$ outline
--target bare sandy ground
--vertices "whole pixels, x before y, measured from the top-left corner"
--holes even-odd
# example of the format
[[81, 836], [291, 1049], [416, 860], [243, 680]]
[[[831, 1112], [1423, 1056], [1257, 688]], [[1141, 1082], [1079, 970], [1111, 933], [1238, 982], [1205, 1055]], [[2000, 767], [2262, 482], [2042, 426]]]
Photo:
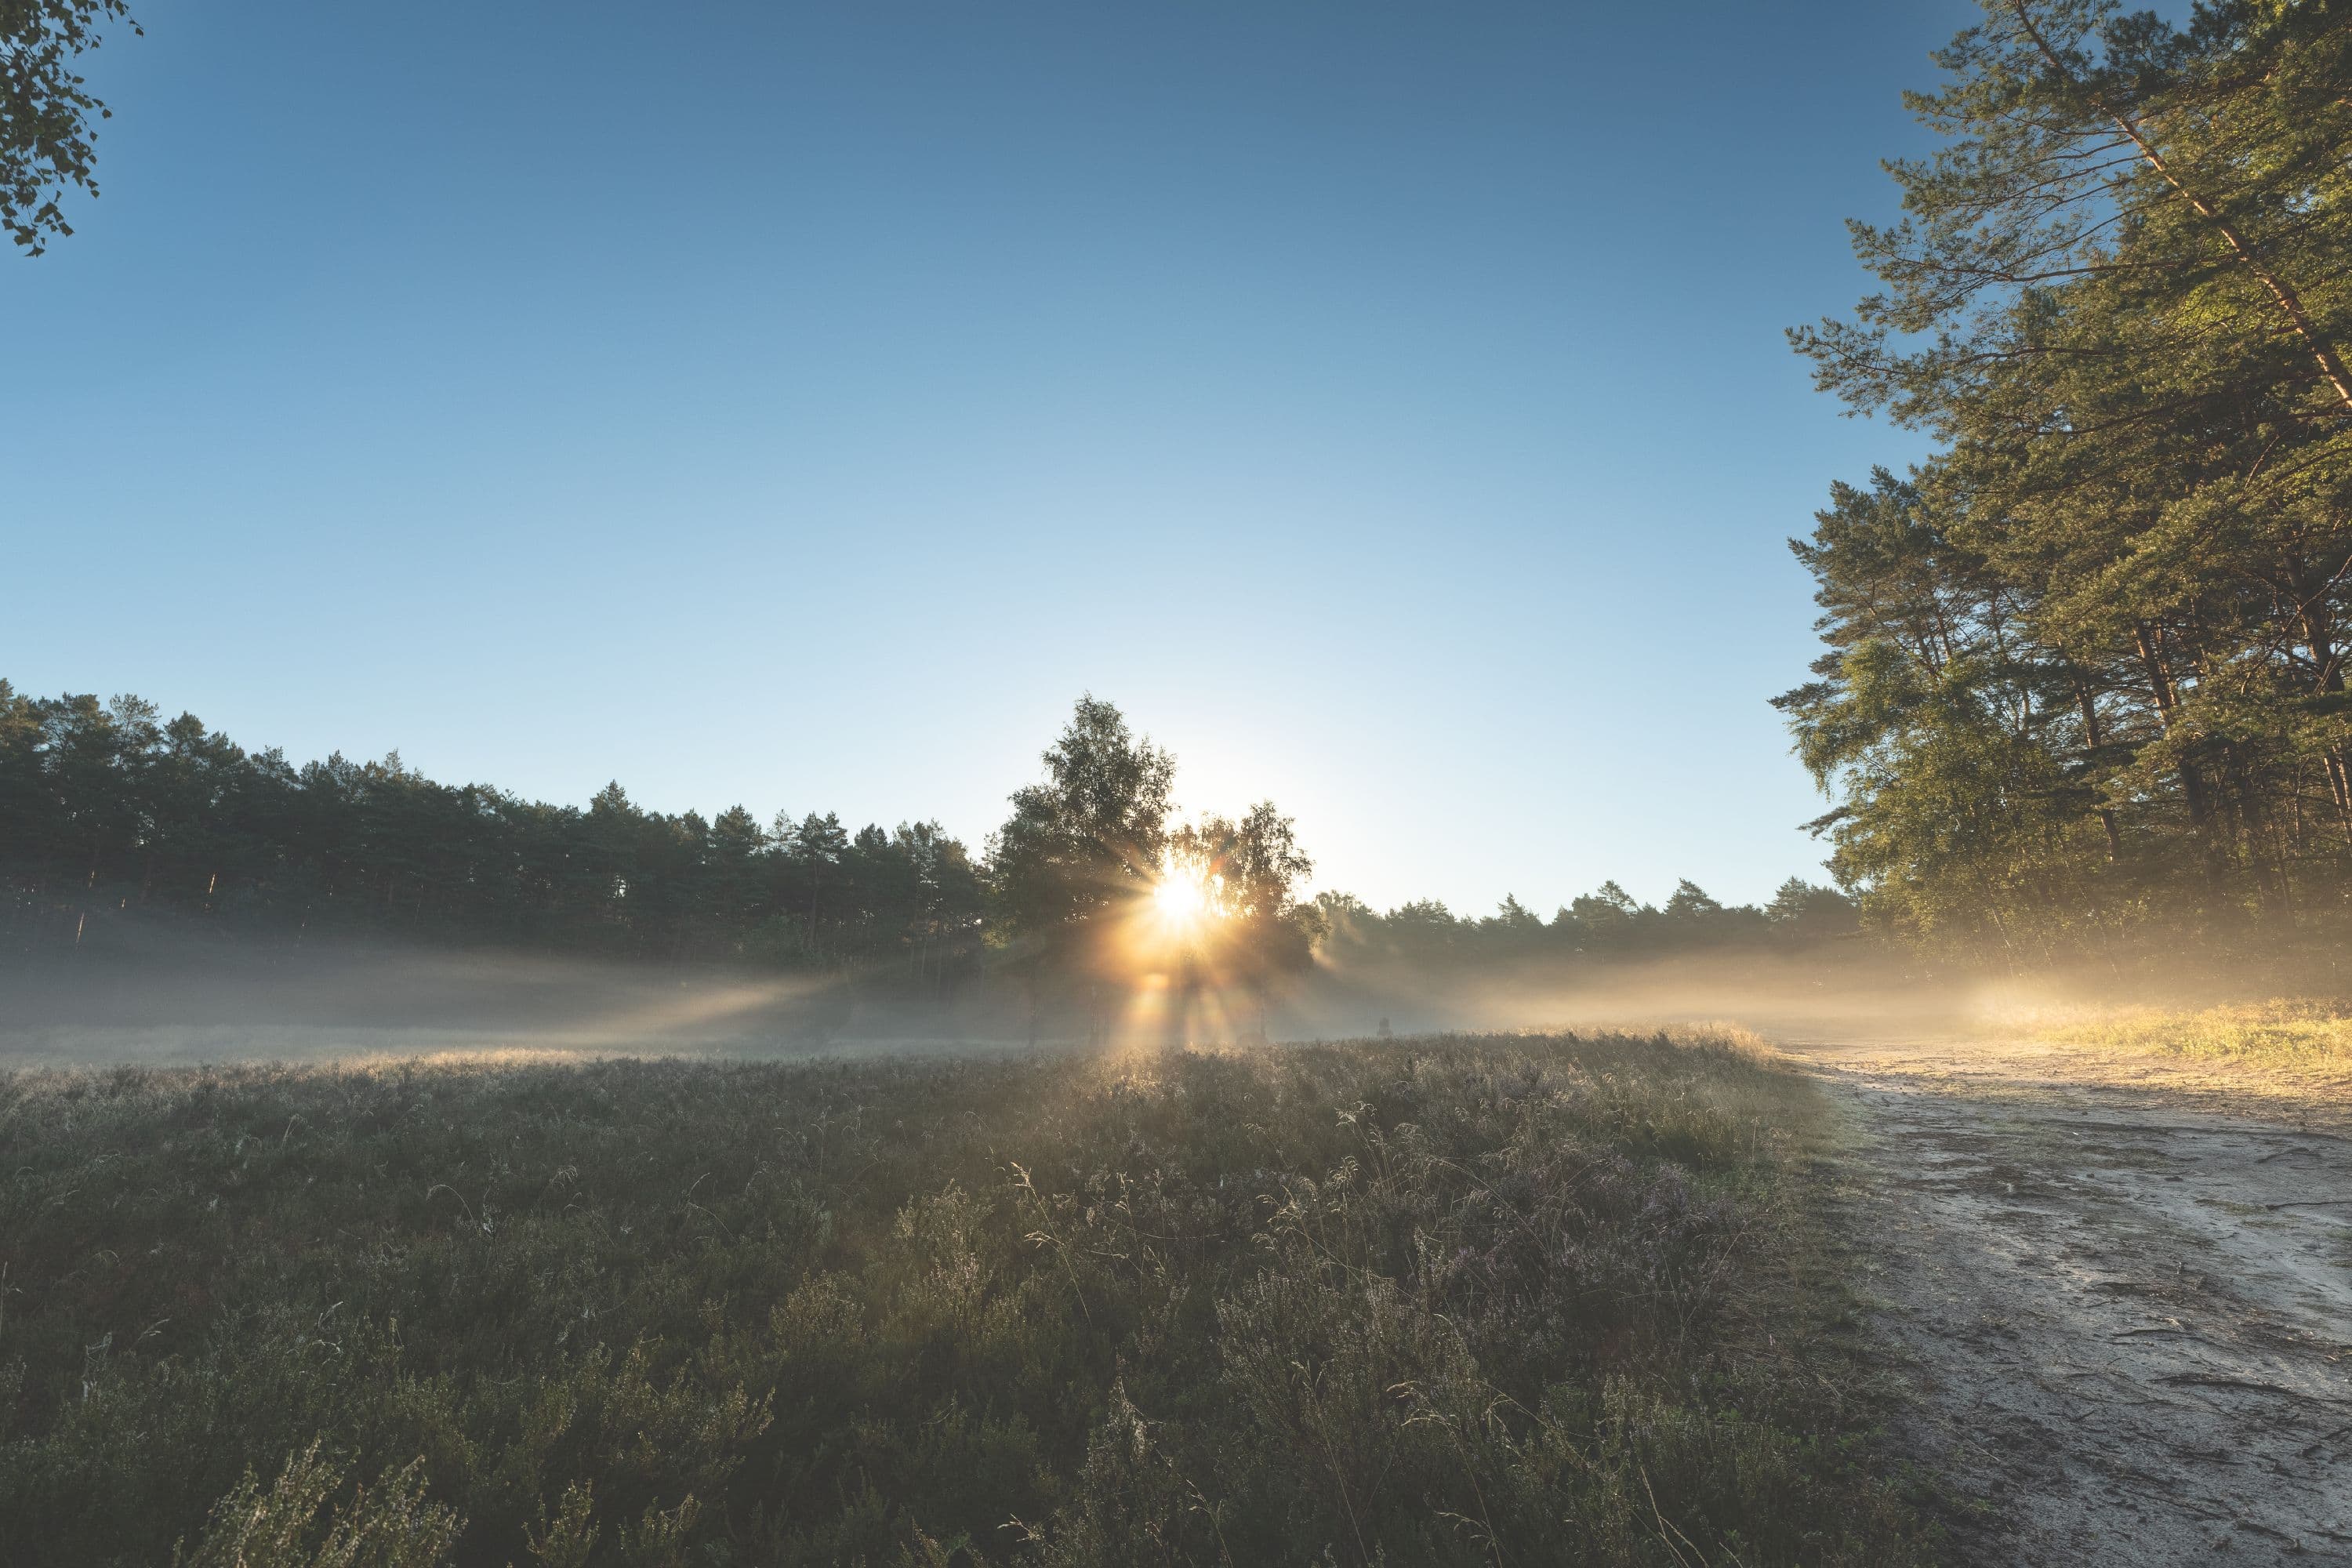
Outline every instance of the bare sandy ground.
[[2352, 1563], [2352, 1078], [2340, 1072], [2268, 1073], [2138, 1057], [2102, 1057], [2029, 1042], [1927, 1037], [1863, 1044], [1851, 1032], [1792, 1026], [1769, 1035], [1847, 1098], [1854, 1136], [1847, 1195], [1864, 1289], [1877, 1300], [1881, 1327], [1907, 1352], [1916, 1405], [1895, 1436], [1924, 1468], [1948, 1479], [1958, 1558], [1973, 1564]]

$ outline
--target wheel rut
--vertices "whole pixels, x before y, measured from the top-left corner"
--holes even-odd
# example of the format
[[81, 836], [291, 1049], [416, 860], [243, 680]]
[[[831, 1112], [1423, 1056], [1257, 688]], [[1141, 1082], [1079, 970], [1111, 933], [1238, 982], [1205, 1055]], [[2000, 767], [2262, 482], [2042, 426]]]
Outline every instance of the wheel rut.
[[1914, 1396], [1895, 1434], [1900, 1450], [1945, 1480], [1957, 1558], [1969, 1564], [2352, 1563], [2352, 1135], [2341, 1103], [2254, 1100], [2147, 1079], [2120, 1084], [2034, 1046], [1941, 1041], [1887, 1046], [1781, 1030], [1778, 1043], [1832, 1086], [1852, 1111], [1847, 1217], [1880, 1327], [1906, 1358], [1898, 1374]]

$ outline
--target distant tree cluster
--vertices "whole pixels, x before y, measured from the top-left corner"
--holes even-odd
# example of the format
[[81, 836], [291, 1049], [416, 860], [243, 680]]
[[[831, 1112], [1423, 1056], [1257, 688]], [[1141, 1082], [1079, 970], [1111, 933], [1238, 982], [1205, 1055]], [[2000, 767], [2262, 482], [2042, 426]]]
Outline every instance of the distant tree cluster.
[[[1066, 728], [1044, 755], [1045, 779], [1013, 794], [1012, 816], [990, 843], [986, 868], [991, 895], [989, 938], [1003, 965], [1024, 980], [1034, 1011], [1055, 987], [1084, 997], [1090, 1037], [1102, 1038], [1110, 1027], [1109, 1002], [1139, 975], [1155, 973], [1173, 984], [1164, 1026], [1179, 1032], [1202, 985], [1257, 996], [1276, 977], [1306, 967], [1320, 921], [1299, 894], [1313, 865], [1297, 845], [1294, 824], [1269, 801], [1255, 805], [1238, 821], [1213, 815], [1190, 825], [1172, 821], [1173, 757], [1130, 730], [1116, 706], [1088, 695], [1080, 700]], [[1157, 896], [1172, 884], [1189, 894], [1181, 911]]]
[[1512, 897], [1486, 917], [1455, 916], [1442, 901], [1412, 901], [1381, 914], [1348, 893], [1324, 893], [1317, 901], [1327, 932], [1325, 946], [1339, 958], [1401, 961], [1420, 967], [1505, 963], [1533, 960], [1654, 958], [1742, 944], [1787, 946], [1850, 937], [1859, 930], [1855, 904], [1840, 891], [1791, 878], [1767, 906], [1726, 906], [1685, 879], [1662, 908], [1638, 902], [1614, 880], [1558, 909], [1549, 921]]
[[[1454, 918], [1441, 902], [1412, 902], [1381, 915], [1348, 894], [1303, 895], [1313, 868], [1291, 819], [1267, 800], [1237, 816], [1173, 816], [1174, 762], [1104, 700], [1085, 697], [979, 858], [933, 822], [848, 830], [835, 813], [761, 821], [740, 805], [710, 817], [646, 811], [612, 783], [583, 808], [530, 801], [487, 784], [440, 784], [391, 756], [356, 764], [339, 755], [297, 766], [275, 750], [251, 753], [190, 714], [166, 721], [140, 698], [26, 698], [0, 680], [0, 928], [11, 951], [76, 946], [132, 921], [164, 917], [226, 936], [282, 941], [374, 936], [682, 962], [733, 961], [944, 991], [990, 967], [1023, 983], [1034, 1002], [1081, 1000], [1099, 1009], [1139, 973], [1251, 998], [1312, 963], [1318, 944], [1344, 958], [1435, 963], [1647, 956], [1729, 943], [1837, 937], [1854, 930], [1853, 905], [1838, 892], [1791, 879], [1767, 907], [1726, 907], [1686, 880], [1662, 909], [1639, 904], [1612, 881], [1544, 920], [1512, 899], [1486, 919]], [[1190, 895], [1180, 916], [1158, 896], [1172, 881]]]
[[1830, 796], [1834, 872], [1876, 921], [1916, 938], [1998, 948], [2028, 959], [2126, 931], [2340, 933], [2352, 893], [2352, 12], [2344, 0], [2213, 0], [2179, 26], [2101, 0], [1984, 0], [1985, 17], [1940, 56], [1948, 83], [1911, 105], [1946, 143], [1930, 160], [1893, 164], [1906, 214], [1892, 226], [1853, 226], [1857, 253], [1883, 284], [1854, 319], [1795, 333], [1826, 390], [1937, 438], [1938, 451], [1908, 474], [1838, 486], [1798, 555], [1818, 581], [1825, 652], [1811, 681], [1780, 698], [1804, 759]]
[[980, 952], [982, 876], [962, 845], [930, 823], [847, 830], [834, 813], [762, 823], [739, 805], [711, 818], [644, 811], [614, 783], [583, 808], [528, 801], [488, 785], [436, 784], [392, 757], [358, 764], [338, 755], [296, 767], [277, 750], [250, 753], [189, 714], [163, 722], [153, 705], [135, 698], [25, 698], [0, 680], [0, 875], [12, 947], [76, 942], [93, 915], [176, 911], [230, 932], [350, 936], [378, 933], [453, 943], [494, 943], [672, 960], [745, 957], [784, 968], [882, 971], [921, 984], [945, 984], [972, 968]]

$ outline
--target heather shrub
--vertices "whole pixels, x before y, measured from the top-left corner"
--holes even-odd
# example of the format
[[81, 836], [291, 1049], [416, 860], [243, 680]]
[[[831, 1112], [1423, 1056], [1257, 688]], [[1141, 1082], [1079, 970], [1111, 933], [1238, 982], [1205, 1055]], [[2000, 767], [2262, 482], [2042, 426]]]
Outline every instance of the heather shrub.
[[1299, 1563], [1886, 1563], [1917, 1555], [1911, 1518], [1871, 1466], [1866, 1406], [1830, 1391], [1851, 1327], [1826, 1270], [1809, 1150], [1820, 1108], [1807, 1081], [1725, 1042], [1568, 1035], [852, 1065], [634, 1061], [24, 1074], [1, 1080], [0, 1514], [13, 1563], [537, 1564]]

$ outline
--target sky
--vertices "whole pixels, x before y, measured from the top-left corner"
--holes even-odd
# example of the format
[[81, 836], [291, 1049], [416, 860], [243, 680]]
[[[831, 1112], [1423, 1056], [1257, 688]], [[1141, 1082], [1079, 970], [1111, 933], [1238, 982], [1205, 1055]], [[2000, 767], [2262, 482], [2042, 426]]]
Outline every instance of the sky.
[[1686, 876], [1727, 902], [1766, 899], [1790, 875], [1825, 879], [1803, 822], [1823, 809], [1769, 703], [1814, 657], [1809, 583], [1786, 551], [1834, 480], [1917, 458], [1917, 437], [1839, 415], [1781, 335], [1864, 292], [1842, 224], [1895, 212], [1880, 158], [1923, 149], [1899, 93], [1935, 81], [1929, 53], [1974, 14], [1967, 0], [1679, 4], [149, 4], [85, 68], [115, 112], [98, 142], [101, 199], [70, 204], [76, 232], [37, 260], [1, 256], [0, 538], [15, 583], [0, 628], [0, 675], [31, 694], [133, 692], [289, 757], [400, 755], [431, 776], [579, 804], [611, 778], [656, 810], [838, 811], [851, 825], [935, 817], [977, 847], [1083, 691], [1109, 699], [1177, 757], [1182, 806], [1231, 812], [1269, 796], [1297, 818], [1320, 887], [1484, 913], [1508, 893], [1544, 911], [1611, 879], [1655, 901]]

